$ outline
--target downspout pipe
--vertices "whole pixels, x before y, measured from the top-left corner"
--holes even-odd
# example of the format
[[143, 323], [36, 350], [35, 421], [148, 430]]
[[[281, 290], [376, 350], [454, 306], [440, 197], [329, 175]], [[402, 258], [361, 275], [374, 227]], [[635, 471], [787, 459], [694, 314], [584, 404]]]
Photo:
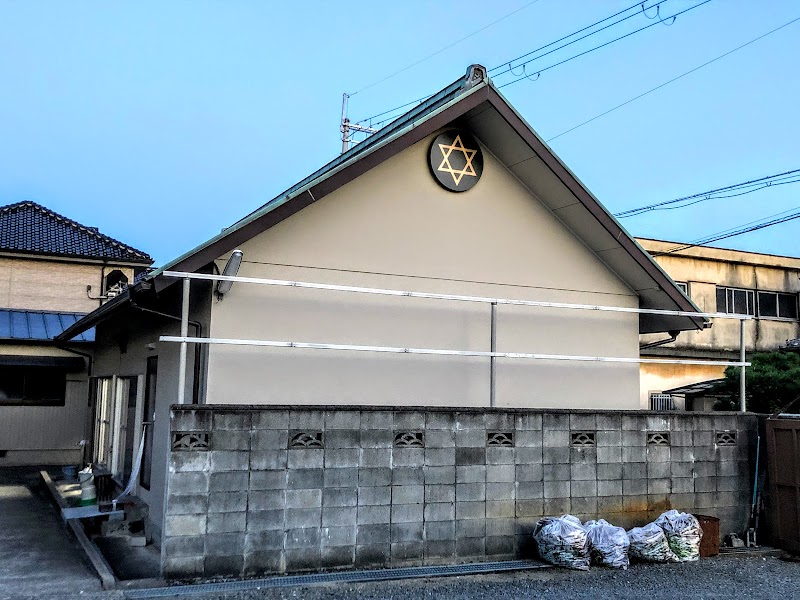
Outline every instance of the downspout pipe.
[[669, 333], [670, 337], [665, 339], [660, 340], [646, 344], [640, 346], [639, 351], [661, 346], [676, 341], [677, 338], [680, 332], [678, 331], [671, 331], [667, 333]]
[[[202, 349], [200, 344], [196, 344], [195, 348], [193, 392], [193, 404], [199, 403], [199, 386], [201, 363], [201, 355]], [[131, 301], [131, 308], [144, 312], [152, 314], [176, 321], [181, 322], [181, 317], [143, 307]], [[203, 331], [202, 324], [197, 321], [189, 320], [188, 323], [195, 328], [196, 337], [200, 338], [203, 337]]]

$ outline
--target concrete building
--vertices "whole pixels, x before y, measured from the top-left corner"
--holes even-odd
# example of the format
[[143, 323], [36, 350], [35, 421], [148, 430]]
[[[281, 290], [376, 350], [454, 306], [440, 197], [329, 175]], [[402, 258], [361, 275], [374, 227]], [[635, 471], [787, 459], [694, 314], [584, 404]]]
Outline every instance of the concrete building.
[[[798, 318], [798, 294], [800, 290], [800, 258], [697, 246], [686, 248], [680, 243], [638, 238], [639, 243], [677, 283], [684, 293], [704, 312], [750, 315], [754, 318], [746, 323], [746, 352], [774, 351], [786, 346], [787, 341], [800, 338], [800, 322]], [[724, 376], [724, 367], [708, 365], [668, 364], [642, 364], [641, 369], [641, 408], [656, 407], [651, 402], [673, 404], [678, 408], [711, 410], [714, 399], [703, 396], [710, 383]], [[642, 357], [663, 357], [730, 360], [739, 356], [739, 323], [733, 319], [712, 319], [709, 329], [681, 332], [673, 342], [642, 350]], [[642, 336], [642, 343], [647, 344], [666, 338], [657, 336]], [[687, 392], [690, 400], [688, 406], [684, 404]]]
[[0, 466], [27, 464], [74, 464], [83, 460], [81, 441], [90, 437], [91, 428], [87, 422], [88, 366], [94, 331], [89, 329], [67, 343], [56, 343], [52, 338], [103, 303], [103, 298], [119, 293], [152, 259], [142, 252], [32, 202], [25, 201], [0, 208]]
[[[552, 152], [497, 91], [481, 66], [472, 66], [468, 74], [221, 233], [145, 277], [59, 335], [65, 342], [95, 326], [95, 395], [108, 394], [110, 411], [118, 414], [131, 405], [136, 439], [144, 427], [144, 455], [137, 493], [149, 507], [149, 531], [155, 542], [174, 535], [179, 523], [198, 519], [169, 519], [171, 456], [219, 449], [218, 460], [235, 460], [238, 470], [260, 469], [233, 446], [250, 441], [200, 429], [171, 431], [170, 405], [189, 402], [231, 409], [245, 405], [349, 405], [496, 408], [639, 409], [639, 334], [702, 329], [704, 321], [691, 301]], [[180, 346], [160, 338], [179, 334], [182, 309], [181, 283], [169, 271], [202, 275], [222, 272], [237, 249], [242, 253], [238, 276], [546, 303], [562, 303], [561, 307], [441, 300], [236, 282], [226, 290], [208, 280], [190, 281], [188, 334], [228, 343], [192, 343], [187, 354], [185, 395], [179, 396]], [[350, 345], [349, 349], [260, 346], [246, 340]], [[520, 360], [512, 356], [488, 356], [489, 351], [556, 356], [551, 360]], [[399, 351], [364, 352], [364, 347], [443, 350], [439, 355]], [[111, 457], [123, 455], [122, 439], [112, 425]], [[197, 501], [208, 509], [208, 488], [198, 488]], [[616, 307], [620, 310], [578, 310], [564, 305]], [[675, 310], [677, 315], [638, 313], [638, 309]], [[164, 560], [175, 559], [166, 543], [162, 548]], [[120, 463], [112, 471], [122, 476]]]

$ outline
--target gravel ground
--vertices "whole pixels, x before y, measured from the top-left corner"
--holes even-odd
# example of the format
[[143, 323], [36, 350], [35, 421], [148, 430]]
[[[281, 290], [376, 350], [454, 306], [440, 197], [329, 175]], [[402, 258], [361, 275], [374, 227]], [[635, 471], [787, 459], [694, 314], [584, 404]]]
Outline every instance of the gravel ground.
[[794, 598], [800, 596], [800, 564], [784, 561], [771, 557], [723, 557], [703, 560], [697, 563], [662, 565], [635, 565], [625, 572], [596, 568], [586, 573], [553, 568], [526, 572], [363, 584], [331, 585], [192, 596], [200, 600], [376, 600], [430, 598], [440, 600], [461, 600], [487, 598], [507, 600], [520, 599], [579, 598], [585, 600], [620, 598], [642, 600], [666, 598], [671, 600], [680, 599], [736, 598], [759, 599]]
[[[179, 597], [200, 600], [380, 600], [409, 599], [470, 600], [487, 598], [504, 600], [559, 599], [578, 598], [582, 600], [617, 599], [655, 600], [660, 599], [680, 600], [685, 599], [698, 600], [724, 598], [785, 600], [800, 597], [800, 563], [786, 562], [773, 557], [718, 557], [697, 563], [658, 565], [635, 565], [625, 572], [596, 568], [586, 573], [555, 568], [503, 574], [455, 577], [361, 584], [329, 584], [316, 586], [227, 593], [202, 594]], [[31, 600], [63, 600], [79, 598], [83, 600], [124, 600], [125, 592], [120, 590], [111, 592], [30, 596]], [[24, 594], [13, 598], [30, 598]]]

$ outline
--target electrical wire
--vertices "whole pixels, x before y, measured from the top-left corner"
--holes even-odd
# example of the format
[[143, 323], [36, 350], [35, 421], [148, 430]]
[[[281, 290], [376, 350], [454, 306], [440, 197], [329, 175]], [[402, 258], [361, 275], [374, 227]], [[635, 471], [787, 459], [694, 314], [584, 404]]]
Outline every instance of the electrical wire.
[[533, 0], [519, 8], [486, 25], [475, 31], [420, 59], [413, 63], [386, 76], [348, 95], [352, 97], [357, 94], [371, 88], [392, 78], [399, 74], [404, 72], [457, 45], [499, 23], [524, 10], [540, 0]]
[[[661, 202], [623, 211], [614, 215], [618, 218], [626, 218], [657, 210], [661, 210], [681, 208], [709, 200], [720, 198], [732, 197], [746, 194], [770, 187], [800, 182], [800, 168], [727, 186]], [[715, 196], [722, 192], [733, 192], [747, 188], [752, 188], [742, 192], [723, 196]]]
[[651, 254], [655, 257], [671, 254], [676, 252], [694, 247], [701, 246], [770, 227], [800, 218], [800, 206], [793, 208], [773, 215], [713, 234], [690, 243], [681, 245], [666, 251]]
[[800, 16], [783, 24], [778, 27], [759, 36], [679, 75], [634, 97], [588, 119], [546, 140], [548, 143], [613, 112], [678, 80], [683, 78], [736, 52], [800, 20]]
[[[535, 74], [537, 77], [544, 72], [609, 45], [622, 40], [659, 24], [662, 22], [660, 21], [650, 24], [604, 43], [560, 61], [541, 69], [537, 69]], [[712, 1], [710, 0], [705, 0], [673, 15], [667, 18], [673, 18], [700, 7]], [[501, 85], [497, 88], [500, 89], [529, 78], [530, 77], [524, 76]], [[516, 67], [527, 65], [529, 63], [522, 63]]]

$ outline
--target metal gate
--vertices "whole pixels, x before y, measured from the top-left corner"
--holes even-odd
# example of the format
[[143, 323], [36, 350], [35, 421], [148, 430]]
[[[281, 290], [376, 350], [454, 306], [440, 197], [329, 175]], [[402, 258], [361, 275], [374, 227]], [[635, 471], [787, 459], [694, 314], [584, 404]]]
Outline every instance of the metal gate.
[[770, 521], [775, 545], [790, 552], [800, 553], [800, 419], [787, 419], [773, 418], [766, 421], [770, 494]]

